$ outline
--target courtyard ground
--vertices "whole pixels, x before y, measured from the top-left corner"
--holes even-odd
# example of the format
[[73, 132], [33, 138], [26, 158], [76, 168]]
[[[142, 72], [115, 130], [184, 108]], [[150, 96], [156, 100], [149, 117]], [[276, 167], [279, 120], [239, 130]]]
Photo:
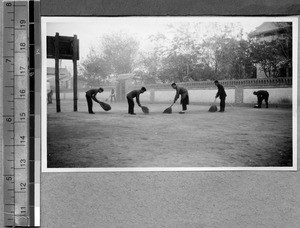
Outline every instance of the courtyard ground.
[[72, 112], [73, 104], [71, 100], [61, 100], [61, 106], [62, 112], [57, 113], [55, 104], [48, 104], [47, 121], [47, 168], [81, 168], [86, 167], [93, 168], [116, 167], [120, 168], [127, 167], [274, 167], [283, 167], [292, 166], [292, 109], [272, 107], [268, 109], [255, 109], [251, 107], [234, 107], [228, 104], [224, 113], [215, 112], [215, 113], [208, 112], [210, 105], [189, 105], [187, 114], [178, 114], [181, 108], [179, 104], [173, 105], [173, 114], [162, 114], [163, 110], [167, 108], [170, 104], [146, 104], [151, 112], [147, 115], [142, 113], [139, 107], [135, 105], [136, 116], [127, 115], [127, 103], [113, 103], [111, 111], [105, 112], [99, 105], [94, 103], [94, 115], [87, 114], [87, 106], [85, 101], [78, 101], [78, 112]]

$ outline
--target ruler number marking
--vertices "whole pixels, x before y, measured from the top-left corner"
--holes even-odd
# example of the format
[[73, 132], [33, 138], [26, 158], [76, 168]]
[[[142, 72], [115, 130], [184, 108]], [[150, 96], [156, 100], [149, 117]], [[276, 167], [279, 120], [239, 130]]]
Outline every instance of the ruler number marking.
[[[24, 136], [20, 136], [20, 143], [26, 143], [25, 138], [27, 138], [23, 135]], [[25, 161], [26, 161], [26, 160], [25, 159]]]
[[25, 182], [21, 182], [20, 185], [20, 190], [26, 190], [27, 189], [26, 186], [27, 186]]
[[9, 117], [5, 119], [7, 121], [5, 122], [11, 123], [12, 122], [12, 118]]
[[27, 210], [27, 207], [22, 206], [21, 208], [20, 206], [21, 212], [20, 210], [21, 214], [26, 214]]
[[19, 44], [20, 46], [20, 50], [26, 50], [26, 43], [23, 42]]
[[19, 73], [20, 75], [24, 75], [25, 76], [24, 74], [26, 74], [26, 68], [22, 66], [20, 66], [19, 69]]
[[24, 89], [20, 89], [19, 92], [20, 93], [19, 96], [21, 97], [25, 97], [26, 95], [26, 90]]
[[26, 20], [22, 20], [24, 19], [20, 20], [20, 27], [26, 28], [26, 24], [27, 24]]
[[14, 179], [10, 176], [8, 176], [4, 179], [7, 181], [12, 181]]
[[26, 119], [25, 116], [26, 118], [26, 113], [25, 112], [21, 112], [23, 113], [20, 113], [20, 120], [25, 120]]

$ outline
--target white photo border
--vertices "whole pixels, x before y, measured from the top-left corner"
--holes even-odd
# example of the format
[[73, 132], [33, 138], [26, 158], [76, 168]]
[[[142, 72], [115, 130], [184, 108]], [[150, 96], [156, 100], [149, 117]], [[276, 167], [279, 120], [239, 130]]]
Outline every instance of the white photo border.
[[[187, 171], [193, 172], [202, 171], [297, 171], [297, 145], [298, 147], [297, 138], [297, 129], [298, 85], [298, 59], [299, 49], [298, 51], [299, 36], [298, 32], [299, 28], [298, 22], [300, 17], [298, 16], [219, 16], [189, 16], [189, 18], [200, 18], [204, 21], [215, 21], [227, 19], [230, 22], [236, 22], [242, 20], [257, 19], [265, 21], [285, 21], [292, 22], [293, 40], [292, 38], [293, 46], [293, 73], [292, 96], [293, 94], [292, 103], [292, 123], [293, 121], [292, 137], [293, 141], [292, 143], [293, 151], [292, 166], [288, 167], [211, 167], [146, 167], [106, 168], [47, 168], [47, 102], [41, 102], [41, 172], [47, 172], [51, 173], [60, 172], [143, 172], [156, 171], [154, 172]], [[41, 16], [41, 36], [42, 58], [41, 83], [41, 101], [47, 100], [47, 82], [46, 84], [47, 75], [46, 39], [47, 23], [52, 22], [67, 22], [79, 20], [81, 22], [95, 21], [98, 18], [105, 18], [100, 16], [96, 17], [47, 17]], [[171, 20], [178, 20], [176, 19], [184, 20], [185, 16], [156, 16], [168, 18]], [[135, 17], [148, 17], [155, 18], [154, 16], [132, 16]]]

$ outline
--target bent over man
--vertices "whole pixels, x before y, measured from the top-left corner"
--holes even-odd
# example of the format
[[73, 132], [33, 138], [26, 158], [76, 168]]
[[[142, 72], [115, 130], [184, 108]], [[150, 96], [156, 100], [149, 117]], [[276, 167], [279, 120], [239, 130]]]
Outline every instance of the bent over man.
[[220, 111], [218, 112], [224, 112], [225, 110], [225, 100], [227, 95], [223, 86], [216, 80], [214, 81], [216, 82], [214, 82], [218, 89], [218, 91], [215, 97], [216, 98], [220, 97]]
[[183, 114], [184, 114], [187, 109], [187, 105], [189, 105], [189, 97], [188, 90], [182, 87], [178, 87], [175, 83], [173, 83], [171, 84], [172, 88], [176, 90], [176, 94], [174, 99], [174, 103], [176, 102], [180, 95], [181, 95], [181, 99], [180, 103], [182, 106], [182, 111], [178, 113]]
[[92, 89], [86, 92], [86, 98], [88, 106], [88, 110], [89, 114], [96, 114], [93, 111], [92, 106], [93, 108], [93, 104], [92, 100], [96, 101], [95, 102], [99, 103], [99, 102], [96, 97], [97, 93], [100, 93], [104, 91], [103, 88], [98, 88], [100, 89]]
[[266, 108], [268, 108], [268, 104], [269, 94], [267, 91], [263, 90], [258, 90], [260, 91], [256, 91], [252, 93], [257, 96], [258, 104], [258, 105], [254, 107], [259, 108], [261, 108], [262, 102], [264, 100], [265, 100], [266, 106]]
[[133, 98], [136, 98], [136, 101], [138, 105], [138, 106], [142, 107], [141, 106], [139, 98], [140, 94], [144, 93], [147, 90], [145, 89], [147, 88], [143, 87], [139, 90], [134, 90], [130, 92], [127, 94], [128, 108], [128, 113], [132, 115], [137, 115], [134, 112], [134, 103]]

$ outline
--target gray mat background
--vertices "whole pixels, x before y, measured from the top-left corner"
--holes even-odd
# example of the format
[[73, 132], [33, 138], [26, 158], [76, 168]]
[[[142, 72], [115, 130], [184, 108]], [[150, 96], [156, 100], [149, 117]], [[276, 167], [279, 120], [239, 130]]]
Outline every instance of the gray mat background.
[[[41, 227], [55, 228], [60, 227], [186, 227], [282, 227], [294, 228], [299, 227], [300, 221], [300, 179], [299, 172], [259, 171], [228, 171], [224, 172], [147, 172], [125, 173], [41, 173]], [[203, 0], [199, 1], [191, 0], [180, 1], [176, 0], [147, 0], [83, 1], [67, 0], [63, 1], [53, 0], [41, 0], [41, 16], [79, 15], [213, 15], [300, 15], [300, 8], [298, 0], [273, 1], [269, 0], [248, 1], [228, 0]], [[3, 106], [1, 93], [0, 106], [1, 115]], [[0, 227], [3, 227], [3, 216], [0, 216]], [[0, 42], [2, 46], [2, 17]], [[0, 160], [2, 165], [2, 139]], [[2, 88], [2, 79], [1, 75], [0, 88]], [[1, 184], [0, 195], [3, 193]], [[2, 76], [2, 61], [0, 67]], [[1, 205], [1, 215], [3, 210]]]

